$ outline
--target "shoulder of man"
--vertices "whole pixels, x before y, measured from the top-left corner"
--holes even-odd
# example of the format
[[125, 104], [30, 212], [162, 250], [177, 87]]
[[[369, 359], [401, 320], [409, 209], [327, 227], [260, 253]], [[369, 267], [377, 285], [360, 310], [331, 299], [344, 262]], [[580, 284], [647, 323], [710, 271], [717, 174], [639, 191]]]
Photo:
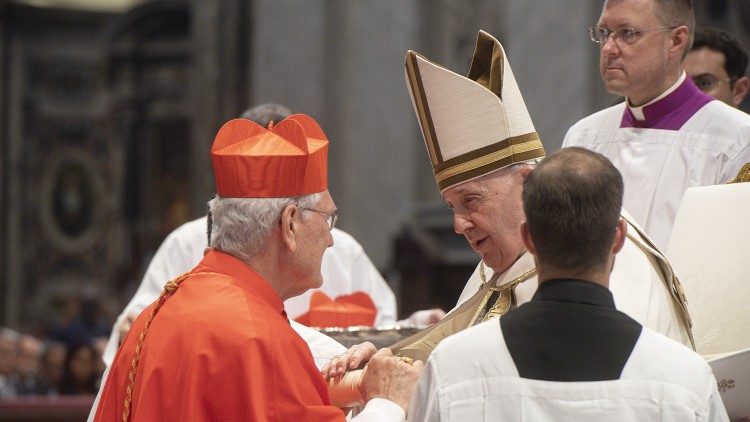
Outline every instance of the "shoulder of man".
[[499, 319], [492, 319], [468, 328], [450, 336], [441, 341], [435, 348], [430, 357], [431, 360], [448, 362], [452, 365], [462, 366], [462, 362], [475, 367], [477, 362], [473, 359], [467, 360], [465, 356], [474, 356], [474, 358], [478, 358], [480, 354], [488, 353], [494, 356], [499, 353], [498, 349], [504, 348], [500, 326]]
[[588, 129], [594, 129], [601, 128], [604, 126], [610, 126], [614, 128], [618, 127], [624, 110], [625, 105], [624, 101], [612, 106], [596, 112], [581, 119], [570, 127], [565, 137], [566, 142], [569, 137], [577, 132]]
[[690, 390], [699, 395], [703, 395], [713, 382], [713, 375], [710, 367], [703, 357], [682, 344], [644, 326], [641, 335], [622, 374], [622, 379], [632, 378], [646, 379], [669, 384], [679, 385]]

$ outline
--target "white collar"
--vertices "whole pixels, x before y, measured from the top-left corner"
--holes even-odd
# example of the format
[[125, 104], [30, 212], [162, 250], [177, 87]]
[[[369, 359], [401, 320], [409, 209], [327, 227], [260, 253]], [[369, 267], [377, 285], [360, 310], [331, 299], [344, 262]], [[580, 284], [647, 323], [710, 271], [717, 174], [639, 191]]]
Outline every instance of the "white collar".
[[635, 119], [639, 121], [643, 121], [646, 119], [643, 110], [646, 106], [653, 104], [666, 97], [677, 89], [684, 81], [686, 77], [686, 72], [683, 70], [680, 76], [676, 82], [668, 89], [656, 98], [641, 106], [636, 107], [630, 105], [630, 101], [626, 99], [626, 104], [632, 113]]
[[[525, 251], [505, 272], [500, 275], [496, 281], [495, 285], [499, 287], [509, 282], [514, 280], [535, 267], [536, 266], [533, 255]], [[486, 274], [488, 279], [495, 273]]]

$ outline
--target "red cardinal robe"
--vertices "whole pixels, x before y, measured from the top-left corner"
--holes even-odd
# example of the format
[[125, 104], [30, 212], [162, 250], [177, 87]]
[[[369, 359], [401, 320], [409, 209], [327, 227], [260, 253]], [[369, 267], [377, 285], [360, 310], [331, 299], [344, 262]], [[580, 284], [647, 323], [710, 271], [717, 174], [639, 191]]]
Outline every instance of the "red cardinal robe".
[[[229, 255], [212, 249], [179, 286], [158, 311], [146, 335], [134, 381], [130, 417], [130, 421], [239, 421], [344, 420], [343, 411], [330, 405], [326, 386], [314, 363], [307, 345], [289, 326], [280, 296], [251, 268]], [[136, 320], [115, 358], [96, 413], [95, 421], [121, 421], [122, 417], [129, 371], [137, 342], [154, 304], [144, 310]]]

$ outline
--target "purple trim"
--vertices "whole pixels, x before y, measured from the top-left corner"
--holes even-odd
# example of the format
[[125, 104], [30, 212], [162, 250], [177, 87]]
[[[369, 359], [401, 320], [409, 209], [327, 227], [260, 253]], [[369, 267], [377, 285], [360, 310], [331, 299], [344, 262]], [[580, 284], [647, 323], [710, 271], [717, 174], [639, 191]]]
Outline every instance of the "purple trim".
[[715, 99], [699, 90], [690, 77], [686, 77], [684, 82], [680, 86], [667, 96], [658, 101], [643, 108], [645, 120], [641, 121], [636, 120], [630, 108], [626, 106], [620, 124], [620, 128], [645, 128], [671, 130], [679, 130], [698, 110]]

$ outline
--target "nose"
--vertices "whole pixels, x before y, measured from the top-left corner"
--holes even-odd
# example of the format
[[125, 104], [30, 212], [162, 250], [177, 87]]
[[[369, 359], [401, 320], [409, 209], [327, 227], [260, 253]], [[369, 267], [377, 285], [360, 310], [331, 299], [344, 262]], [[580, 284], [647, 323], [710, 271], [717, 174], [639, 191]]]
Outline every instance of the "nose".
[[604, 42], [600, 44], [601, 53], [605, 55], [616, 55], [619, 51], [619, 46], [615, 40], [615, 34], [611, 34]]
[[464, 234], [466, 230], [471, 229], [474, 225], [470, 218], [466, 215], [460, 213], [454, 212], [453, 216], [454, 230], [457, 234]]

